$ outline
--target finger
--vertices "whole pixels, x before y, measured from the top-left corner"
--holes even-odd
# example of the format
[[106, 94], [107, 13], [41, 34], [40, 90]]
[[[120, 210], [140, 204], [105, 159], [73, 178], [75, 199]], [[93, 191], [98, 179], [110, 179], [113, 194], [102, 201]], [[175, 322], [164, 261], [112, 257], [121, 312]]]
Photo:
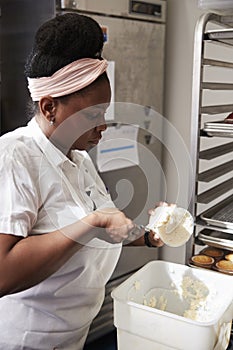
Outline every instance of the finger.
[[153, 238], [155, 241], [159, 241], [160, 239], [159, 235], [156, 233], [155, 234], [152, 230], [153, 236]]
[[149, 215], [152, 215], [154, 213], [154, 209], [149, 209], [148, 212]]
[[[164, 243], [160, 238], [158, 235], [159, 234], [154, 233], [156, 234], [153, 235], [154, 245], [158, 247], [162, 247], [164, 244]], [[152, 243], [153, 245], [153, 240]]]
[[160, 238], [158, 242], [157, 240], [155, 245], [158, 247], [160, 247], [164, 246], [164, 243]]
[[127, 230], [122, 228], [110, 228], [106, 230], [106, 231], [111, 238], [111, 239], [116, 240], [120, 240], [118, 239], [122, 240], [128, 237]]
[[172, 203], [167, 206], [171, 207], [176, 207], [177, 205], [173, 203]]
[[128, 237], [128, 235], [123, 236], [121, 235], [109, 235], [112, 241], [112, 242], [116, 243], [120, 243], [127, 239]]
[[168, 203], [163, 201], [159, 201], [161, 202], [157, 202], [156, 204], [157, 208], [159, 206], [166, 206], [164, 207], [168, 206]]
[[126, 228], [127, 232], [132, 231], [134, 229], [135, 229], [136, 226], [135, 223], [131, 222], [133, 221], [129, 219], [126, 219]]
[[148, 211], [149, 216], [150, 215], [154, 215], [156, 210], [158, 207], [154, 207], [156, 208], [150, 209]]

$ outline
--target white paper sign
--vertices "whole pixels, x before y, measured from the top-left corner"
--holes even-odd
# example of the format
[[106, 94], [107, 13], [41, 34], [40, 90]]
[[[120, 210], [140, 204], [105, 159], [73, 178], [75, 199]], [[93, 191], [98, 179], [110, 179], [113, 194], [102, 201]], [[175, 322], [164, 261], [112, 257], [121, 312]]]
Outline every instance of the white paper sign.
[[106, 131], [101, 135], [103, 136], [97, 148], [97, 167], [100, 172], [104, 172], [134, 166], [139, 164], [138, 149], [137, 141], [138, 131], [138, 126], [134, 125], [123, 125], [121, 126], [114, 126], [108, 127]]

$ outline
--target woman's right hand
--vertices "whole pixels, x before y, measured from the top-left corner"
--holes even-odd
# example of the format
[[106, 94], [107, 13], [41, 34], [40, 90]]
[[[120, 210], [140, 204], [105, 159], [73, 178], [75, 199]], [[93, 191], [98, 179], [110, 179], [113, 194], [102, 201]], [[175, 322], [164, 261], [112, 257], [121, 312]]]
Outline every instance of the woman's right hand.
[[[126, 217], [122, 212], [114, 208], [106, 208], [93, 212], [82, 219], [62, 228], [59, 228], [54, 231], [38, 235], [30, 235], [25, 238], [10, 234], [0, 233], [0, 297], [5, 295], [22, 291], [39, 283], [47, 278], [65, 264], [67, 260], [93, 238], [96, 237], [112, 243], [117, 243], [122, 241], [128, 237], [128, 233], [134, 226], [131, 220]], [[19, 270], [18, 266], [22, 267]]]
[[112, 243], [119, 243], [128, 238], [128, 234], [135, 226], [131, 219], [127, 218], [123, 212], [116, 208], [104, 208], [97, 210], [93, 213], [95, 217], [95, 222], [94, 226], [95, 226], [98, 232], [97, 237]]

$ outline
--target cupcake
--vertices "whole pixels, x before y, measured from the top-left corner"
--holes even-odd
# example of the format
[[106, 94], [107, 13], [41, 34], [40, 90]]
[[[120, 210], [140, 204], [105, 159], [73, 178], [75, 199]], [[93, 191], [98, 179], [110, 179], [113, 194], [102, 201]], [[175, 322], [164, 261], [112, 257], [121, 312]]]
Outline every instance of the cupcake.
[[208, 248], [204, 248], [201, 252], [201, 254], [202, 254], [212, 257], [216, 260], [222, 259], [224, 255], [224, 250], [218, 248], [210, 247], [206, 247]]
[[218, 261], [215, 266], [220, 272], [224, 272], [226, 273], [233, 274], [233, 261], [223, 259], [219, 261]]
[[206, 268], [210, 268], [214, 263], [215, 261], [213, 257], [202, 254], [198, 254], [191, 257], [191, 263], [192, 263], [197, 266]]
[[226, 260], [233, 262], [233, 253], [228, 253], [230, 254], [226, 254], [225, 257]]

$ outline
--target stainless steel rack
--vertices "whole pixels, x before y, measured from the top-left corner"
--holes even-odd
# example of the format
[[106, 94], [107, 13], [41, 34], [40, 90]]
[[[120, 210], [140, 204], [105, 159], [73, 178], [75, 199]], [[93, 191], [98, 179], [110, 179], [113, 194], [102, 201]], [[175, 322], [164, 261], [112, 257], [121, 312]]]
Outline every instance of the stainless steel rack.
[[[206, 13], [200, 17], [195, 29], [194, 48], [191, 128], [191, 153], [193, 168], [193, 177], [190, 182], [196, 185], [190, 206], [190, 210], [195, 218], [194, 240], [192, 244], [192, 254], [196, 253], [206, 245], [233, 250], [233, 133], [233, 124], [228, 124], [223, 121], [233, 110], [233, 16], [229, 16], [211, 13]], [[232, 218], [214, 219], [219, 210], [225, 211], [225, 206]], [[190, 248], [187, 253], [187, 259], [190, 258]]]

